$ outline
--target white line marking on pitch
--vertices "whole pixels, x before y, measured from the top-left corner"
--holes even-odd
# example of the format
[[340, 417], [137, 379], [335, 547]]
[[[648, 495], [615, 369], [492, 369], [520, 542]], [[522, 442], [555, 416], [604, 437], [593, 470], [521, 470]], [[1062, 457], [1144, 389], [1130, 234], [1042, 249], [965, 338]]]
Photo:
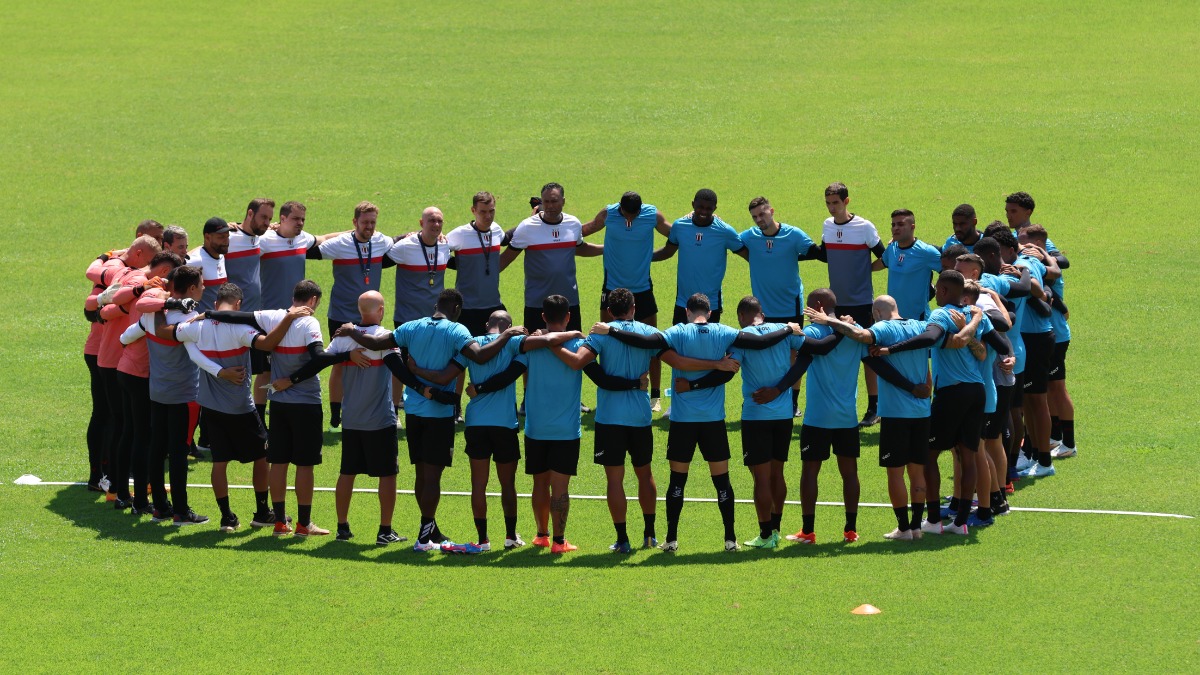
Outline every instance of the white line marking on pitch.
[[[1026, 507], [1011, 507], [1012, 511], [1055, 513], [1067, 513], [1193, 519], [1190, 515], [1149, 512], [1106, 510], [1069, 509]], [[86, 486], [85, 482], [61, 481], [43, 481], [27, 474], [13, 483], [20, 485], [70, 486]], [[606, 500], [607, 496], [597, 495], [581, 495], [571, 494], [571, 499]], [[859, 502], [860, 507], [892, 508], [891, 503], [869, 503]], [[716, 502], [716, 498], [685, 497], [685, 502]], [[443, 496], [471, 496], [471, 492], [457, 491], [442, 491]], [[818, 501], [816, 505], [827, 506], [844, 506], [844, 502]], [[376, 493], [377, 489], [365, 488], [354, 488], [353, 492], [368, 493]], [[316, 486], [313, 491], [324, 492], [333, 492], [336, 488]], [[187, 484], [188, 488], [212, 488], [212, 484]], [[229, 489], [253, 489], [253, 485], [228, 485]], [[753, 499], [736, 499], [735, 503], [752, 504]], [[397, 494], [413, 494], [414, 490], [398, 489]], [[800, 506], [800, 501], [786, 500], [784, 504]], [[501, 497], [499, 492], [486, 492], [488, 497]], [[532, 495], [526, 493], [518, 493], [518, 498], [527, 498]], [[637, 496], [628, 496], [627, 501], [635, 501]], [[658, 501], [665, 501], [665, 497], [657, 497]], [[294, 491], [293, 487], [287, 488]]]

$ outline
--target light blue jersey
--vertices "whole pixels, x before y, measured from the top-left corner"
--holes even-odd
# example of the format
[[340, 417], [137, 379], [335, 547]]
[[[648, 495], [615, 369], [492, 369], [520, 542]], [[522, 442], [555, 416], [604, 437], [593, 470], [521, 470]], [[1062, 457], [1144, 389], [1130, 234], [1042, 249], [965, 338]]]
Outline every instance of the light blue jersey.
[[[858, 375], [861, 359], [867, 355], [866, 346], [853, 340], [843, 339], [829, 354], [815, 357], [807, 372], [806, 391], [806, 402], [803, 425], [827, 429], [856, 428], [858, 424], [857, 405]], [[815, 339], [823, 338], [834, 332], [826, 325], [807, 325], [803, 331], [806, 336]]]
[[804, 306], [804, 287], [798, 271], [798, 259], [814, 246], [813, 240], [801, 230], [786, 224], [780, 224], [778, 233], [770, 236], [765, 235], [759, 227], [753, 227], [741, 233], [739, 238], [746, 248], [749, 255], [749, 267], [752, 292], [760, 302], [764, 316], [769, 317], [800, 317]]
[[[540, 440], [573, 440], [581, 437], [580, 416], [582, 373], [563, 363], [550, 349], [543, 348], [527, 351], [529, 379], [525, 397], [526, 404], [525, 437]], [[562, 344], [567, 350], [575, 351], [585, 342], [577, 337]]]
[[[1050, 332], [1052, 328], [1051, 318], [1042, 316], [1036, 312], [1030, 304], [1026, 303], [1022, 310], [1023, 315], [1022, 319], [1021, 332], [1028, 334], [1038, 334]], [[1014, 264], [1029, 269], [1031, 278], [1037, 281], [1045, 287], [1046, 266], [1039, 260], [1028, 256], [1021, 255]]]
[[[978, 361], [967, 347], [954, 349], [943, 346], [945, 340], [959, 331], [950, 314], [950, 309], [964, 314], [964, 318], [971, 319], [961, 306], [947, 305], [933, 310], [928, 323], [940, 325], [945, 333], [932, 350], [933, 376], [935, 389], [951, 386], [962, 383], [984, 383]], [[982, 322], [975, 332], [976, 339], [982, 334]], [[974, 311], [982, 311], [975, 307]]]
[[[708, 360], [720, 360], [730, 350], [739, 333], [736, 329], [720, 324], [704, 323], [676, 324], [665, 332], [665, 338], [671, 349], [684, 356]], [[697, 422], [720, 421], [725, 419], [725, 386], [720, 386], [687, 392], [676, 392], [672, 399], [671, 422]], [[682, 377], [692, 381], [712, 371], [683, 371], [672, 369], [672, 381]]]
[[740, 250], [744, 246], [733, 227], [716, 217], [709, 226], [701, 227], [694, 224], [690, 216], [674, 221], [668, 242], [678, 247], [677, 284], [676, 306], [685, 307], [689, 297], [696, 293], [702, 293], [708, 297], [713, 312], [721, 309], [721, 289], [727, 266], [727, 252]]
[[[418, 367], [430, 370], [441, 370], [473, 339], [463, 325], [442, 317], [437, 318], [427, 317], [406, 322], [394, 330], [393, 338], [397, 346], [408, 351]], [[404, 392], [405, 413], [411, 415], [433, 418], [454, 417], [454, 406], [436, 402], [407, 387]], [[438, 386], [425, 380], [420, 380], [438, 390], [454, 392], [454, 382]]]
[[603, 266], [605, 275], [604, 290], [625, 288], [635, 293], [651, 289], [650, 271], [658, 209], [652, 205], [642, 205], [640, 213], [628, 222], [619, 210], [619, 203], [606, 206]]
[[[752, 398], [753, 392], [761, 388], [775, 386], [791, 366], [791, 352], [801, 348], [804, 341], [803, 335], [790, 335], [787, 339], [769, 348], [757, 350], [734, 348], [730, 354], [741, 363], [740, 373], [742, 381], [743, 404], [741, 420], [769, 420], [790, 419], [793, 415], [791, 397], [785, 394], [766, 404], [756, 404]], [[743, 332], [764, 335], [785, 328], [784, 324], [766, 323], [742, 328]]]
[[[998, 354], [990, 345], [985, 344], [986, 356], [983, 361], [976, 361], [984, 385], [985, 399], [984, 414], [990, 414], [996, 412], [997, 402], [997, 393], [994, 374], [994, 369]], [[980, 336], [993, 330], [993, 325], [988, 316], [984, 313], [980, 325]], [[982, 308], [976, 307], [976, 310], [982, 311]]]
[[[944, 250], [954, 245], [961, 245], [965, 247], [969, 253], [973, 253], [974, 244], [968, 245], [959, 240], [956, 235], [952, 234], [946, 240], [942, 248]], [[978, 243], [978, 238], [975, 242]], [[976, 233], [982, 235], [982, 233]]]
[[1006, 334], [1012, 344], [1015, 361], [1013, 375], [1020, 375], [1024, 370], [1026, 352], [1023, 340], [1021, 336], [1023, 309], [1027, 303], [1028, 297], [1023, 297], [1014, 299], [1008, 297], [1011, 290], [1011, 277], [1004, 275], [993, 275], [985, 272], [978, 281], [983, 288], [989, 288], [1014, 304], [1012, 326]]
[[909, 248], [902, 248], [894, 241], [887, 246], [882, 259], [888, 270], [888, 294], [895, 299], [900, 315], [907, 319], [925, 320], [929, 314], [929, 291], [933, 273], [941, 272], [941, 252], [936, 248], [924, 242], [917, 240]]
[[[1056, 343], [1068, 342], [1071, 338], [1070, 326], [1066, 317], [1061, 311], [1052, 307], [1051, 321]], [[1058, 299], [1064, 299], [1065, 286], [1062, 275], [1049, 288]]]
[[[633, 380], [638, 378], [649, 369], [651, 360], [658, 352], [630, 346], [608, 335], [588, 335], [583, 345], [597, 354], [599, 364], [606, 374]], [[641, 427], [651, 424], [649, 392], [639, 390], [611, 391], [598, 388], [595, 423]], [[614, 321], [609, 325], [620, 330], [641, 335], [660, 334], [656, 328], [634, 321]]]
[[[879, 377], [878, 413], [881, 417], [910, 419], [928, 417], [930, 413], [930, 399], [918, 399], [911, 392], [902, 390]], [[882, 347], [889, 347], [922, 334], [927, 326], [927, 322], [911, 319], [877, 321], [869, 329], [874, 336], [875, 344]], [[915, 349], [888, 355], [886, 359], [908, 382], [921, 383], [927, 381], [928, 369], [928, 349]]]
[[[478, 426], [491, 426], [515, 429], [518, 425], [516, 410], [516, 386], [515, 382], [508, 385], [505, 389], [476, 396], [467, 403], [464, 413], [465, 425], [469, 427]], [[512, 338], [506, 342], [499, 353], [487, 362], [480, 364], [474, 362], [460, 354], [455, 357], [456, 362], [468, 368], [471, 383], [481, 383], [505, 371], [515, 361], [528, 366], [528, 357], [520, 352], [520, 338]], [[473, 338], [482, 347], [488, 345], [500, 336], [497, 332]]]

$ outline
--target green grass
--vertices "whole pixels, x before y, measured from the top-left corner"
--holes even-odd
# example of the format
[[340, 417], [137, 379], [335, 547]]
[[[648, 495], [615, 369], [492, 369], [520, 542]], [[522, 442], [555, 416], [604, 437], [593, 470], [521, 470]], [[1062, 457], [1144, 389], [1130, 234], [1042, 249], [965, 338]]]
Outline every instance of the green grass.
[[[426, 204], [440, 204], [450, 225], [469, 220], [470, 194], [485, 188], [500, 196], [498, 220], [508, 227], [524, 216], [526, 198], [549, 179], [566, 184], [567, 210], [585, 219], [632, 188], [673, 218], [684, 213], [696, 188], [711, 187], [722, 197], [720, 213], [740, 230], [751, 225], [743, 205], [759, 193], [771, 197], [779, 218], [816, 235], [825, 214], [820, 190], [834, 179], [850, 184], [853, 210], [883, 226], [894, 207], [916, 211], [919, 237], [942, 243], [954, 205], [970, 201], [985, 221], [1002, 215], [1003, 194], [1025, 188], [1039, 200], [1036, 217], [1073, 260], [1067, 280], [1074, 337], [1069, 364], [1082, 456], [1060, 464], [1060, 477], [1019, 490], [1015, 505], [1200, 513], [1192, 336], [1200, 326], [1184, 299], [1197, 282], [1188, 219], [1197, 211], [1200, 8], [1184, 3], [610, 3], [582, 5], [366, 4], [339, 9], [313, 3], [214, 4], [16, 2], [0, 5], [0, 229], [4, 295], [0, 307], [0, 506], [7, 519], [0, 540], [0, 637], [12, 669], [153, 668], [171, 671], [440, 665], [448, 660], [502, 670], [769, 670], [794, 664], [822, 670], [964, 668], [1193, 671], [1198, 667], [1196, 521], [1021, 512], [966, 541], [936, 540], [902, 548], [877, 539], [892, 526], [888, 509], [863, 509], [859, 545], [834, 544], [840, 509], [818, 509], [819, 547], [724, 555], [713, 504], [687, 504], [677, 558], [644, 552], [620, 561], [605, 552], [612, 526], [601, 501], [574, 502], [569, 533], [581, 552], [560, 561], [528, 550], [461, 560], [329, 541], [279, 541], [258, 532], [220, 538], [212, 527], [179, 532], [113, 514], [80, 489], [12, 486], [22, 472], [58, 481], [82, 478], [88, 378], [81, 358], [83, 269], [95, 253], [127, 243], [136, 221], [149, 216], [192, 230], [216, 213], [234, 219], [253, 195], [305, 201], [312, 231], [344, 229], [361, 198], [379, 203], [385, 233], [410, 231]], [[887, 501], [873, 431], [863, 434], [863, 501]], [[601, 262], [579, 261], [585, 324], [597, 318]], [[447, 496], [438, 519], [452, 536], [472, 536], [467, 499]], [[378, 512], [370, 494], [360, 494], [351, 518], [367, 540]], [[654, 267], [660, 306], [670, 308], [675, 264]], [[574, 491], [601, 495], [603, 475], [584, 460]], [[730, 260], [725, 298], [749, 292], [745, 264]], [[317, 484], [332, 486], [340, 449], [330, 434]], [[410, 536], [417, 520], [411, 497], [401, 496], [396, 523]], [[521, 305], [521, 275], [506, 273], [502, 290], [511, 307]], [[656, 474], [665, 485], [665, 425], [656, 432]], [[332, 525], [332, 498], [321, 492], [313, 509], [320, 523]], [[462, 455], [446, 479], [447, 489], [468, 489]], [[826, 283], [822, 264], [802, 264], [807, 289]], [[689, 481], [689, 497], [713, 492], [702, 468]], [[838, 477], [825, 475], [821, 499], [840, 500]], [[731, 471], [739, 498], [751, 496], [746, 471]], [[752, 535], [753, 510], [741, 505], [739, 532]], [[884, 609], [878, 617], [849, 615], [863, 601]], [[327, 285], [328, 264], [310, 263], [310, 276]], [[213, 516], [209, 494], [195, 489], [193, 501]], [[243, 490], [232, 498], [245, 517], [252, 498]], [[521, 530], [531, 536], [529, 508], [523, 504]], [[730, 387], [731, 420], [741, 400]], [[957, 642], [941, 626], [961, 626]], [[208, 483], [206, 464], [192, 478]]]

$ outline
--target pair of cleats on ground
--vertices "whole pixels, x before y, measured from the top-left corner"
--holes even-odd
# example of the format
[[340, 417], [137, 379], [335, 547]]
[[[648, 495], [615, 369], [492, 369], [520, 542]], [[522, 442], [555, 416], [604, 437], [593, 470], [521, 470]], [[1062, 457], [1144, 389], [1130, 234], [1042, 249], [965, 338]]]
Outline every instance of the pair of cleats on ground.
[[[609, 550], [614, 553], [623, 554], [630, 554], [635, 550], [630, 541], [618, 541], [609, 546]], [[654, 537], [644, 537], [642, 548], [646, 549], [659, 548], [658, 540]]]
[[[1026, 478], [1033, 478], [1050, 477], [1056, 475], [1056, 469], [1054, 465], [1042, 466], [1036, 459], [1022, 453], [1018, 459], [1015, 468], [1019, 477]], [[1061, 450], [1061, 446], [1050, 454], [1054, 457], [1054, 452]], [[1075, 449], [1071, 449], [1072, 453]]]
[[[465, 543], [459, 544], [447, 539], [440, 542], [429, 541], [424, 543], [416, 542], [412, 549], [417, 552], [424, 552], [439, 550], [444, 553], [455, 554], [476, 554], [491, 551], [491, 545], [489, 541], [478, 543]], [[505, 538], [504, 549], [509, 550], [516, 549], [526, 544], [517, 533], [513, 539]], [[568, 550], [575, 550], [574, 545]], [[407, 540], [401, 536], [400, 541]], [[534, 545], [539, 545], [536, 540]]]
[[[815, 533], [806, 533], [800, 531], [793, 534], [789, 534], [785, 538], [790, 541], [806, 544], [815, 544], [816, 540]], [[859, 537], [856, 531], [850, 530], [843, 531], [843, 542], [848, 543], [852, 543], [858, 541]]]

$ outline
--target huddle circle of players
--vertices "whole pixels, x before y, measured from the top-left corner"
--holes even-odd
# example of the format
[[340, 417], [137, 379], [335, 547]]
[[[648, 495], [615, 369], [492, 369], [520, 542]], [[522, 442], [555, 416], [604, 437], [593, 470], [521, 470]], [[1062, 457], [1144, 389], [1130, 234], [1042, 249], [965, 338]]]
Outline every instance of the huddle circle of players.
[[[305, 206], [284, 202], [274, 223], [274, 201], [253, 199], [241, 224], [214, 217], [204, 223], [202, 245], [190, 251], [187, 231], [145, 220], [129, 248], [100, 255], [86, 270], [93, 287], [84, 311], [92, 326], [85, 348], [94, 404], [87, 434], [91, 490], [103, 492], [116, 509], [181, 526], [207, 523], [187, 499], [188, 457], [208, 449], [222, 532], [242, 524], [230, 506], [227, 463], [252, 463], [255, 511], [250, 524], [284, 536], [329, 535], [312, 520], [313, 466], [322, 463], [323, 407], [318, 372], [330, 367], [330, 425], [343, 429], [340, 473], [336, 487], [336, 539], [350, 540], [349, 509], [356, 476], [377, 477], [381, 512], [378, 545], [407, 541], [392, 528], [399, 465], [397, 421], [401, 410], [421, 520], [414, 550], [474, 553], [490, 550], [485, 489], [495, 462], [505, 523], [504, 549], [521, 547], [515, 477], [521, 453], [517, 418], [524, 415], [524, 470], [533, 477], [534, 544], [560, 554], [577, 548], [566, 540], [570, 479], [578, 471], [584, 374], [597, 385], [593, 462], [604, 467], [617, 553], [631, 553], [624, 482], [627, 457], [635, 472], [644, 526], [641, 547], [675, 551], [689, 470], [697, 448], [709, 468], [723, 522], [725, 550], [737, 550], [723, 387], [740, 371], [742, 458], [751, 473], [760, 532], [746, 546], [778, 547], [794, 418], [803, 417], [800, 436], [802, 528], [785, 539], [813, 545], [818, 472], [832, 453], [841, 477], [845, 507], [843, 541], [857, 541], [859, 428], [879, 424], [879, 456], [898, 526], [885, 538], [910, 541], [926, 534], [965, 534], [1008, 512], [1013, 480], [1054, 476], [1053, 459], [1075, 455], [1073, 405], [1065, 386], [1065, 357], [1070, 338], [1061, 277], [1069, 262], [1031, 219], [1035, 200], [1022, 191], [1005, 198], [1006, 219], [979, 230], [974, 207], [960, 204], [952, 213], [953, 233], [940, 249], [917, 239], [911, 210], [892, 211], [890, 243], [883, 243], [873, 223], [850, 212], [847, 186], [836, 182], [824, 190], [828, 212], [818, 244], [799, 228], [778, 222], [765, 197], [748, 203], [754, 226], [740, 233], [716, 215], [717, 194], [698, 190], [690, 214], [671, 222], [632, 191], [585, 223], [564, 212], [564, 188], [551, 182], [530, 202], [534, 213], [508, 232], [495, 222], [496, 197], [484, 191], [473, 196], [472, 221], [443, 234], [443, 213], [433, 206], [423, 210], [419, 231], [394, 239], [377, 231], [378, 207], [366, 201], [354, 207], [352, 230], [315, 236], [305, 230]], [[464, 423], [477, 542], [453, 543], [436, 521], [443, 471], [452, 464], [456, 422]], [[583, 335], [575, 257], [603, 256], [602, 320]], [[656, 411], [669, 418], [666, 538], [658, 544], [651, 420]], [[752, 292], [735, 305], [739, 330], [720, 323], [727, 250], [748, 261]], [[672, 327], [660, 332], [650, 265], [678, 255]], [[524, 252], [523, 324], [517, 325], [501, 301], [498, 277]], [[809, 260], [827, 263], [831, 287], [804, 293], [798, 264]], [[942, 450], [954, 451], [953, 498], [943, 507], [938, 458]], [[332, 261], [333, 283], [328, 295], [304, 273], [309, 260]], [[388, 303], [378, 290], [387, 267], [396, 267], [391, 330], [384, 327]], [[289, 464], [295, 466], [296, 519], [285, 513]], [[660, 411], [661, 362], [670, 366], [669, 409]], [[866, 414], [857, 418], [859, 363], [869, 392]], [[888, 293], [874, 298], [871, 273], [888, 268]], [[314, 312], [326, 300], [329, 344]], [[456, 269], [456, 289], [444, 289], [445, 269]], [[805, 406], [799, 407], [799, 381], [807, 372]], [[519, 410], [515, 382], [527, 377]], [[602, 246], [584, 239], [604, 229]], [[656, 250], [655, 230], [667, 238]]]

